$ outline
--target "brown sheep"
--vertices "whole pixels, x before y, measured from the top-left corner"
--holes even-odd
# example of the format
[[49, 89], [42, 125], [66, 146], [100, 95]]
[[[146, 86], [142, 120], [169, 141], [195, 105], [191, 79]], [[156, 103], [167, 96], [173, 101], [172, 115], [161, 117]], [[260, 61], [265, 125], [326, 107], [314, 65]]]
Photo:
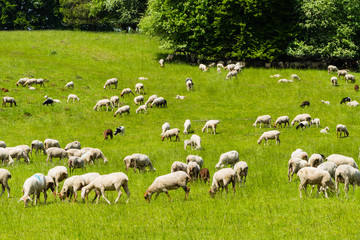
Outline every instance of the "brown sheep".
[[204, 169], [201, 169], [199, 173], [201, 181], [202, 180], [204, 180], [205, 183], [209, 183], [210, 181], [210, 174], [208, 169], [206, 168], [202, 168]]
[[113, 136], [113, 131], [110, 129], [108, 129], [103, 132], [104, 138], [104, 140], [107, 140], [109, 135], [112, 140]]
[[355, 85], [354, 88], [355, 91], [359, 91], [359, 85]]

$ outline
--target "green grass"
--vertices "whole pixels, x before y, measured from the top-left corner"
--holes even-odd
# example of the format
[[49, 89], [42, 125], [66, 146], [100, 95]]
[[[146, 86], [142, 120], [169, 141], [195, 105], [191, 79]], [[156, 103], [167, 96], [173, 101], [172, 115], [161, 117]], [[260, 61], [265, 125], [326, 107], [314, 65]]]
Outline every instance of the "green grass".
[[[0, 108], [0, 138], [10, 146], [30, 144], [33, 139], [57, 138], [63, 148], [69, 142], [79, 140], [83, 147], [87, 146], [100, 148], [109, 160], [109, 164], [88, 165], [85, 171], [77, 170], [76, 174], [96, 171], [102, 174], [125, 170], [123, 158], [131, 153], [142, 153], [148, 155], [157, 171], [144, 174], [128, 172], [131, 198], [127, 205], [123, 196], [117, 205], [108, 205], [103, 199], [99, 204], [69, 203], [56, 200], [49, 194], [48, 203], [26, 208], [18, 201], [22, 195], [21, 190], [25, 179], [37, 172], [45, 173], [59, 162], [47, 165], [45, 155], [32, 156], [30, 166], [21, 162], [7, 168], [12, 174], [10, 200], [4, 196], [0, 197], [1, 218], [1, 239], [37, 238], [60, 239], [112, 239], [227, 239], [231, 238], [272, 239], [290, 238], [345, 239], [357, 238], [360, 234], [356, 219], [358, 218], [360, 191], [350, 192], [348, 200], [344, 196], [343, 188], [339, 198], [331, 194], [329, 198], [310, 196], [300, 200], [298, 189], [299, 182], [297, 178], [291, 183], [287, 183], [287, 163], [293, 150], [301, 148], [310, 154], [321, 153], [326, 156], [335, 153], [347, 155], [357, 159], [360, 136], [359, 109], [338, 104], [343, 97], [348, 96], [359, 101], [358, 93], [353, 90], [353, 84], [346, 84], [341, 80], [338, 87], [331, 87], [330, 76], [326, 70], [259, 69], [245, 68], [237, 79], [225, 80], [225, 72], [218, 74], [215, 69], [201, 73], [197, 67], [175, 62], [159, 68], [158, 57], [167, 54], [157, 48], [159, 43], [142, 35], [57, 31], [29, 32], [0, 32], [0, 87], [8, 88], [10, 93], [1, 93], [15, 98], [19, 106]], [[237, 187], [235, 196], [222, 194], [211, 199], [207, 192], [210, 186], [199, 183], [191, 183], [190, 199], [185, 202], [183, 189], [169, 192], [174, 201], [170, 203], [164, 193], [147, 205], [143, 197], [144, 192], [156, 177], [170, 172], [172, 161], [185, 161], [186, 155], [195, 154], [201, 155], [212, 176], [215, 171], [214, 167], [221, 154], [231, 150], [238, 150], [241, 159], [249, 164], [249, 173], [246, 187]], [[113, 118], [113, 112], [96, 112], [92, 109], [98, 100], [120, 94], [121, 89], [129, 87], [133, 89], [141, 76], [150, 78], [144, 84], [146, 93], [145, 100], [154, 93], [168, 100], [168, 107], [163, 109], [149, 109], [147, 114], [136, 114], [132, 97], [126, 97], [121, 101], [131, 106], [131, 114]], [[266, 129], [251, 127], [257, 116], [268, 114], [275, 120], [278, 116], [287, 115], [292, 119], [299, 113], [308, 113], [314, 118], [320, 118], [322, 128], [330, 126], [330, 135], [322, 135], [316, 127], [300, 131], [292, 127], [280, 129], [281, 146], [276, 146], [272, 140], [268, 146], [255, 144], [257, 140]], [[161, 126], [165, 121], [182, 130], [185, 119], [191, 119], [193, 132], [202, 138], [202, 151], [183, 150], [183, 140], [191, 138], [180, 133], [181, 142], [160, 141]], [[36, 86], [35, 92], [15, 85], [18, 79], [23, 77], [43, 78], [48, 80], [44, 88]], [[108, 128], [114, 128], [125, 125], [126, 134], [104, 142], [102, 132]], [[218, 134], [213, 135], [200, 132], [205, 120], [219, 119]], [[294, 72], [303, 80], [290, 84], [277, 84], [277, 80], [268, 77], [278, 72], [286, 79]], [[336, 138], [335, 126], [339, 123], [346, 124], [351, 135], [347, 138]], [[106, 90], [102, 88], [106, 80], [114, 77], [119, 79], [118, 89]], [[47, 107], [42, 105], [45, 95], [62, 100], [62, 104]], [[195, 83], [193, 92], [187, 92], [184, 81], [189, 76]], [[72, 92], [80, 98], [80, 103], [66, 103], [67, 97]], [[310, 108], [300, 109], [300, 103], [305, 100], [312, 102]], [[64, 89], [65, 83], [74, 80], [75, 90]], [[106, 192], [112, 203], [116, 197], [116, 192]], [[173, 99], [177, 94], [186, 96], [185, 100]], [[330, 107], [321, 103], [321, 99], [331, 101]], [[353, 73], [359, 79], [360, 75]]]

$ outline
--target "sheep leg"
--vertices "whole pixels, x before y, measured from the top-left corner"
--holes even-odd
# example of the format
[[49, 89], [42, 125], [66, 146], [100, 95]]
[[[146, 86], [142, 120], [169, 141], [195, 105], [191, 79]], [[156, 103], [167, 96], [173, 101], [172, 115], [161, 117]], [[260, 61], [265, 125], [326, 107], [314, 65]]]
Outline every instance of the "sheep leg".
[[185, 199], [188, 199], [188, 195], [189, 195], [190, 188], [185, 185], [185, 186], [182, 187], [185, 192]]
[[128, 182], [126, 181], [122, 186], [124, 190], [128, 197], [126, 201], [126, 203], [128, 203], [130, 198], [130, 192], [128, 188]]
[[[5, 187], [3, 182], [2, 187], [2, 192], [0, 193], [0, 197], [1, 197], [5, 190]], [[8, 197], [9, 197], [9, 196], [8, 195]]]
[[345, 179], [345, 187], [344, 187], [346, 195], [346, 198], [348, 198], [349, 184], [349, 180], [347, 179]]
[[120, 187], [119, 186], [118, 192], [118, 196], [115, 201], [115, 205], [117, 203], [120, 198], [122, 194], [121, 189], [120, 191]]
[[161, 192], [157, 192], [155, 196], [154, 200], [156, 200], [160, 193]]

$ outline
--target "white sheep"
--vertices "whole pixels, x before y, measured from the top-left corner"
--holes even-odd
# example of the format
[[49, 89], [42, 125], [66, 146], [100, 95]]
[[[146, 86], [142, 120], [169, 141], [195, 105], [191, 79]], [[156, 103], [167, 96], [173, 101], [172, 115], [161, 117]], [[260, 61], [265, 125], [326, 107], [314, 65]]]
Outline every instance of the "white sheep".
[[199, 69], [204, 72], [208, 71], [210, 69], [204, 64], [199, 64]]
[[73, 173], [74, 169], [76, 168], [80, 168], [84, 169], [85, 167], [84, 159], [80, 158], [82, 157], [71, 156], [71, 158], [70, 156], [67, 163], [70, 171], [70, 174]]
[[157, 177], [154, 181], [146, 191], [144, 195], [145, 200], [150, 203], [151, 198], [154, 193], [156, 193], [155, 199], [157, 198], [159, 194], [163, 192], [166, 194], [171, 202], [171, 198], [169, 194], [168, 195], [168, 190], [174, 190], [179, 188], [180, 186], [185, 192], [185, 198], [188, 198], [188, 196], [190, 189], [187, 185], [188, 182], [190, 178], [187, 173], [182, 171], [177, 171], [179, 172], [175, 172]]
[[274, 128], [277, 128], [279, 124], [282, 128], [283, 123], [284, 124], [285, 128], [287, 124], [289, 127], [290, 120], [288, 116], [280, 116], [282, 117], [278, 117], [275, 122], [274, 124]]
[[82, 151], [78, 149], [69, 149], [67, 150], [66, 150], [68, 154], [69, 158], [70, 157], [77, 155], [81, 155], [80, 156], [83, 154], [78, 153]]
[[234, 70], [230, 71], [226, 76], [226, 79], [229, 79], [233, 77], [236, 77], [237, 80], [237, 76], [238, 72], [239, 71]]
[[235, 195], [236, 176], [236, 172], [234, 169], [230, 168], [226, 168], [218, 171], [213, 175], [213, 180], [209, 193], [211, 197], [214, 197], [215, 195], [219, 190], [221, 188], [222, 192], [225, 187], [226, 195], [228, 192], [228, 186], [231, 182], [233, 187], [233, 192]]
[[118, 96], [112, 96], [110, 99], [110, 101], [113, 107], [114, 105], [114, 108], [117, 104], [118, 109], [120, 105], [120, 101]]
[[45, 85], [44, 84], [45, 80], [40, 78], [41, 79], [36, 79], [36, 84], [44, 87]]
[[333, 65], [329, 65], [328, 68], [328, 73], [330, 74], [332, 72], [337, 72], [338, 70], [338, 68], [337, 67]]
[[145, 105], [141, 105], [137, 108], [136, 113], [137, 114], [142, 112], [147, 113], [147, 106]]
[[39, 151], [41, 153], [42, 150], [43, 152], [43, 154], [46, 155], [46, 152], [43, 142], [42, 142], [38, 140], [33, 140], [31, 144], [31, 156], [32, 154], [33, 149], [35, 149], [35, 153], [36, 155]]
[[326, 158], [326, 160], [334, 163], [338, 166], [343, 165], [349, 165], [353, 167], [358, 169], [358, 167], [354, 159], [353, 158], [338, 154], [332, 154]]
[[[87, 185], [84, 178], [81, 176], [76, 175], [68, 178], [65, 180], [63, 186], [61, 190], [58, 194], [61, 200], [65, 200], [65, 196], [69, 201], [71, 198], [73, 193], [74, 193], [74, 197], [73, 201], [75, 202], [77, 197], [77, 191], [81, 190], [83, 187]], [[100, 174], [96, 175], [99, 176], [100, 176]]]
[[356, 81], [354, 75], [348, 74], [346, 74], [345, 77], [345, 82], [349, 82], [354, 83]]
[[17, 106], [15, 99], [12, 97], [11, 97], [6, 96], [2, 98], [2, 103], [3, 101], [2, 106], [5, 107], [6, 107], [6, 103], [10, 103], [10, 106], [11, 108], [14, 103], [14, 106]]
[[275, 74], [270, 76], [272, 78], [280, 78], [282, 76], [279, 74]]
[[106, 106], [106, 111], [108, 111], [109, 105], [112, 111], [113, 107], [113, 106], [110, 100], [108, 99], [102, 99], [101, 101], [100, 99], [94, 107], [93, 110], [97, 111], [99, 108], [101, 111], [101, 107]]
[[56, 147], [61, 148], [58, 140], [52, 139], [45, 139], [44, 142], [45, 149], [47, 149], [51, 147]]
[[186, 150], [187, 146], [190, 145], [191, 147], [191, 140], [184, 140], [184, 150]]
[[311, 119], [311, 116], [308, 114], [300, 114], [298, 115], [292, 120], [291, 125], [294, 126], [295, 122], [308, 121], [312, 120]]
[[288, 163], [288, 181], [291, 182], [294, 174], [296, 173], [301, 169], [305, 167], [310, 167], [309, 163], [306, 161], [299, 158], [291, 158]]
[[254, 121], [253, 127], [256, 127], [258, 123], [259, 125], [260, 123], [260, 127], [261, 129], [261, 124], [263, 124], [268, 127], [271, 127], [271, 116], [269, 115], [263, 115], [258, 117], [257, 118], [255, 122]]
[[68, 158], [68, 156], [67, 152], [63, 149], [55, 147], [51, 147], [51, 148], [46, 149], [47, 155], [47, 159], [46, 163], [48, 163], [49, 159], [52, 164], [52, 158], [59, 158], [61, 163], [61, 160], [64, 158]]
[[359, 104], [355, 99], [354, 101], [348, 102], [346, 104], [351, 107], [355, 107], [359, 106]]
[[80, 99], [74, 94], [69, 94], [68, 97], [67, 102], [68, 102], [72, 99], [74, 103], [75, 100], [80, 101]]
[[23, 161], [28, 164], [30, 163], [30, 160], [28, 156], [23, 150], [22, 148], [18, 147], [8, 147], [4, 150], [10, 155], [12, 159], [15, 159], [15, 157], [18, 162], [21, 158], [25, 160]]
[[152, 171], [156, 171], [156, 170], [153, 166], [148, 156], [143, 154], [136, 153], [125, 157], [124, 160], [124, 161], [126, 168], [126, 172], [129, 168], [133, 168], [133, 169], [136, 174], [136, 169], [139, 169], [139, 172], [142, 171], [144, 172], [146, 167], [147, 167]]
[[112, 79], [108, 79], [103, 87], [104, 89], [108, 88], [111, 89], [111, 85], [114, 85], [115, 89], [117, 89], [118, 79], [116, 78], [110, 78]]
[[33, 87], [29, 85], [28, 84], [28, 89], [31, 90], [35, 90], [35, 87]]
[[231, 165], [231, 167], [235, 167], [234, 166], [238, 161], [239, 163], [239, 153], [235, 150], [234, 150], [221, 154], [219, 161], [214, 168], [219, 169], [227, 165]]
[[159, 97], [154, 100], [153, 101], [150, 105], [151, 109], [153, 106], [157, 107], [162, 106], [160, 107], [165, 107], [167, 105], [167, 101], [162, 97]]
[[327, 161], [322, 163], [316, 168], [321, 169], [329, 172], [330, 176], [334, 179], [335, 179], [335, 173], [337, 166], [335, 163]]
[[168, 130], [170, 130], [170, 124], [167, 122], [165, 122], [162, 126], [162, 133], [160, 134], [161, 136]]
[[6, 148], [6, 143], [4, 141], [0, 141], [0, 148]]
[[134, 94], [130, 88], [127, 88], [123, 89], [120, 95], [120, 97], [124, 98], [125, 93], [126, 95], [131, 94], [134, 96]]
[[331, 77], [331, 78], [330, 81], [331, 79], [331, 83], [333, 86], [337, 86], [338, 82], [338, 78], [334, 76], [335, 77]]
[[321, 102], [327, 105], [330, 105], [330, 102], [328, 101], [321, 100]]
[[11, 175], [9, 171], [6, 169], [2, 169], [1, 167], [0, 172], [0, 182], [2, 186], [2, 192], [0, 193], [0, 197], [1, 197], [5, 190], [6, 188], [8, 193], [8, 198], [10, 198], [10, 188], [8, 184], [8, 180], [11, 179]]
[[24, 86], [22, 85], [30, 78], [21, 78], [17, 81], [16, 85], [18, 88], [18, 85]]
[[164, 59], [160, 59], [159, 62], [160, 66], [163, 67], [164, 67]]
[[208, 129], [211, 128], [211, 133], [212, 133], [216, 134], [216, 130], [217, 126], [220, 121], [218, 120], [211, 120], [207, 121], [202, 129], [203, 134], [204, 133], [206, 129], [207, 133], [208, 133]]
[[139, 94], [141, 93], [141, 89], [142, 91], [142, 93], [145, 94], [144, 89], [144, 85], [141, 83], [137, 83], [135, 86], [135, 92]]
[[139, 77], [138, 80], [141, 81], [147, 81], [149, 79], [145, 77]]
[[175, 135], [176, 139], [175, 137], [175, 141], [179, 140], [180, 142], [179, 132], [181, 131], [177, 128], [173, 128], [175, 129], [171, 129], [167, 130], [164, 134], [162, 134], [161, 138], [162, 142], [165, 138], [170, 139], [171, 142], [171, 137], [174, 137]]
[[184, 131], [183, 132], [184, 134], [188, 134], [190, 130], [191, 126], [191, 121], [188, 119], [187, 119], [184, 124]]
[[277, 81], [279, 82], [277, 83], [293, 83], [294, 81], [293, 80], [281, 79]]
[[297, 174], [300, 180], [299, 190], [300, 194], [300, 198], [302, 198], [302, 194], [301, 190], [304, 190], [306, 194], [306, 188], [308, 184], [313, 185], [318, 185], [318, 188], [317, 197], [319, 193], [321, 189], [322, 189], [326, 198], [328, 198], [327, 191], [327, 187], [334, 190], [335, 186], [335, 185], [330, 175], [327, 171], [321, 169], [310, 167], [305, 167], [301, 169], [300, 169]]
[[57, 166], [49, 170], [47, 176], [53, 179], [54, 183], [55, 183], [56, 193], [58, 192], [59, 184], [61, 182], [67, 178], [68, 176], [68, 172], [66, 167], [62, 166]]
[[145, 103], [145, 104], [147, 107], [150, 103], [151, 105], [153, 101], [159, 97], [156, 95], [152, 95], [152, 97], [151, 95]]
[[[35, 205], [37, 204], [37, 200], [39, 197], [41, 192], [45, 193], [44, 194], [44, 203], [46, 203], [47, 196], [46, 189], [46, 179], [44, 175], [40, 173], [37, 173], [25, 180], [22, 191], [24, 195], [20, 198], [19, 202], [22, 201], [24, 202], [24, 206], [26, 207], [29, 201], [34, 202]], [[31, 199], [30, 195], [34, 195], [34, 201]]]
[[64, 149], [64, 150], [68, 151], [66, 150], [73, 149], [79, 149], [80, 151], [81, 147], [81, 143], [79, 141], [76, 141], [68, 143]]
[[291, 158], [299, 158], [303, 160], [306, 160], [307, 162], [308, 158], [308, 154], [304, 151], [301, 149], [296, 149], [293, 153], [292, 151]]
[[340, 192], [339, 187], [339, 183], [344, 183], [345, 185], [344, 190], [345, 188], [346, 197], [348, 197], [349, 185], [349, 184], [353, 185], [354, 192], [355, 190], [355, 185], [360, 186], [360, 172], [359, 170], [348, 165], [340, 165], [342, 166], [338, 166], [335, 172], [335, 179], [336, 185], [335, 190], [336, 188], [337, 196]]
[[315, 125], [317, 127], [319, 127], [320, 123], [320, 119], [318, 118], [314, 118], [316, 119], [312, 119], [310, 122], [310, 126]]
[[73, 88], [74, 90], [74, 83], [75, 82], [71, 81], [69, 82], [64, 86], [68, 88]]
[[300, 81], [300, 79], [298, 75], [294, 74], [292, 74], [291, 77], [292, 80], [296, 80]]
[[140, 105], [144, 103], [144, 97], [141, 95], [137, 96], [134, 98], [134, 101], [135, 105], [139, 105], [140, 103]]
[[192, 79], [188, 79], [185, 83], [186, 83], [186, 87], [188, 91], [193, 90], [193, 83]]
[[186, 158], [186, 164], [189, 164], [189, 162], [195, 162], [199, 165], [200, 169], [201, 169], [204, 163], [203, 159], [201, 159], [203, 158], [197, 155], [188, 155]]
[[312, 154], [309, 159], [308, 162], [311, 167], [316, 167], [324, 162], [325, 158], [325, 156], [321, 154], [315, 154], [317, 153], [313, 154]]
[[27, 145], [19, 145], [15, 147], [20, 148], [24, 151], [24, 152], [29, 159], [29, 153], [31, 152], [31, 148]]
[[176, 161], [172, 164], [171, 169], [171, 173], [179, 171], [187, 172], [187, 164], [184, 163], [179, 161]]
[[237, 177], [237, 181], [239, 182], [239, 186], [243, 185], [241, 184], [245, 185], [248, 172], [248, 167], [247, 163], [243, 161], [239, 161], [234, 165], [234, 169], [236, 173]]
[[86, 164], [95, 163], [96, 160], [102, 159], [105, 164], [106, 162], [107, 164], [108, 160], [105, 156], [100, 149], [94, 148], [90, 148], [92, 149], [88, 149], [83, 155], [81, 155], [82, 160], [83, 159]]
[[185, 96], [178, 95], [174, 98], [177, 99], [178, 99], [182, 100], [186, 98]]
[[81, 192], [81, 196], [83, 200], [87, 197], [90, 191], [93, 190], [97, 193], [98, 197], [97, 198], [97, 204], [99, 201], [100, 195], [100, 193], [104, 200], [105, 199], [108, 204], [112, 203], [107, 199], [105, 195], [105, 191], [112, 191], [114, 190], [118, 192], [118, 195], [115, 201], [115, 205], [118, 202], [122, 194], [121, 190], [121, 186], [123, 188], [126, 193], [128, 197], [126, 201], [128, 203], [130, 196], [130, 192], [128, 188], [128, 183], [129, 179], [127, 175], [121, 172], [115, 172], [117, 173], [113, 173], [105, 175], [101, 175], [92, 181], [86, 186], [82, 188]]
[[26, 81], [23, 85], [24, 86], [28, 86], [34, 84], [36, 84], [37, 80], [36, 78], [32, 78], [27, 80]]
[[3, 165], [5, 164], [5, 163], [9, 165], [13, 165], [14, 163], [14, 162], [10, 154], [9, 153], [9, 152], [2, 148], [0, 148], [0, 159]]
[[187, 173], [189, 176], [191, 181], [192, 180], [197, 181], [200, 170], [200, 169], [199, 165], [195, 162], [189, 162], [187, 165]]
[[114, 116], [115, 118], [118, 113], [120, 116], [124, 113], [127, 113], [129, 116], [130, 112], [130, 107], [129, 105], [125, 105], [125, 106], [118, 108], [116, 112], [115, 111]]
[[348, 137], [349, 135], [349, 133], [345, 125], [341, 124], [338, 124], [336, 127], [337, 137], [339, 137], [338, 133], [339, 134], [340, 132], [340, 139], [341, 137], [341, 133], [344, 133], [344, 138], [345, 136]]
[[271, 130], [273, 131], [268, 131], [263, 133], [260, 137], [257, 142], [259, 144], [261, 144], [262, 140], [265, 139], [265, 141], [264, 145], [269, 142], [267, 141], [270, 139], [274, 139], [276, 140], [276, 144], [279, 144], [280, 146], [280, 140], [279, 138], [280, 132], [276, 130]]
[[328, 134], [329, 128], [330, 127], [325, 127], [324, 129], [320, 130], [320, 133], [324, 134]]
[[194, 134], [193, 134], [190, 139], [191, 141], [191, 149], [197, 150], [201, 149], [201, 139], [198, 135]]

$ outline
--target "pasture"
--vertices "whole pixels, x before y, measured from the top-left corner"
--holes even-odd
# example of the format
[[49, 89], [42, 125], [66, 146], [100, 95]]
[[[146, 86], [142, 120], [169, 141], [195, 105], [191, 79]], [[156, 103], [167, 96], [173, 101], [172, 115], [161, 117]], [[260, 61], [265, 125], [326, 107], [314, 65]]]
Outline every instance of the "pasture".
[[[325, 199], [322, 194], [316, 199], [315, 193], [300, 200], [298, 191], [299, 181], [296, 176], [292, 183], [287, 183], [287, 164], [294, 149], [301, 148], [309, 154], [321, 153], [326, 156], [335, 153], [351, 156], [358, 162], [360, 132], [359, 109], [338, 104], [343, 97], [349, 96], [354, 100], [360, 101], [360, 93], [354, 91], [354, 85], [340, 80], [338, 87], [332, 87], [327, 70], [268, 69], [245, 68], [236, 79], [225, 80], [226, 72], [218, 74], [215, 67], [203, 73], [197, 67], [175, 62], [166, 64], [162, 69], [158, 63], [160, 57], [166, 56], [166, 52], [159, 50], [157, 42], [142, 35], [58, 31], [0, 32], [0, 87], [8, 88], [9, 92], [0, 95], [15, 97], [18, 107], [0, 108], [0, 139], [10, 146], [25, 144], [30, 145], [32, 140], [58, 139], [63, 149], [67, 143], [77, 140], [81, 142], [82, 147], [95, 147], [102, 150], [109, 162], [87, 166], [85, 170], [75, 169], [75, 175], [94, 171], [104, 174], [121, 171], [129, 176], [130, 202], [126, 204], [124, 194], [117, 205], [108, 205], [102, 198], [99, 204], [92, 203], [84, 204], [79, 197], [76, 203], [62, 202], [48, 193], [48, 203], [26, 208], [18, 202], [22, 194], [21, 190], [25, 179], [38, 172], [47, 174], [48, 170], [58, 164], [65, 165], [57, 160], [52, 164], [46, 164], [46, 155], [32, 155], [30, 165], [21, 162], [7, 168], [12, 174], [9, 184], [11, 189], [11, 198], [7, 199], [5, 194], [0, 199], [2, 229], [0, 233], [1, 239], [37, 238], [58, 239], [111, 239], [225, 239], [239, 237], [254, 239], [305, 238], [329, 239], [352, 238], [360, 235], [357, 220], [359, 209], [360, 190], [350, 191], [347, 200], [342, 187], [340, 197], [330, 194], [330, 199]], [[156, 177], [170, 172], [171, 164], [175, 161], [185, 162], [186, 155], [197, 154], [204, 158], [204, 167], [209, 168], [212, 177], [221, 154], [231, 150], [238, 150], [241, 160], [247, 162], [249, 170], [246, 186], [241, 188], [237, 185], [235, 194], [218, 194], [213, 200], [208, 193], [210, 186], [199, 182], [189, 184], [191, 189], [188, 200], [184, 200], [185, 193], [182, 189], [169, 192], [172, 202], [163, 193], [149, 204], [144, 199], [143, 194]], [[141, 81], [145, 87], [145, 100], [152, 94], [165, 97], [169, 107], [148, 109], [148, 114], [136, 114], [132, 95], [119, 100], [131, 106], [131, 114], [113, 117], [114, 112], [94, 111], [93, 108], [98, 100], [120, 94], [122, 88], [134, 89], [139, 77], [147, 77], [148, 81]], [[267, 147], [256, 143], [261, 134], [270, 129], [251, 126], [258, 116], [268, 114], [272, 116], [272, 124], [278, 116], [288, 115], [292, 119], [302, 112], [321, 119], [321, 128], [312, 127], [302, 131], [292, 127], [280, 128], [281, 146], [276, 145], [272, 139]], [[157, 171], [144, 173], [125, 172], [124, 157], [135, 153], [142, 153], [148, 155]], [[193, 132], [202, 138], [202, 150], [198, 151], [183, 148], [183, 141], [191, 136], [182, 134], [185, 119], [191, 119]], [[180, 142], [160, 141], [161, 126], [164, 122], [180, 129]], [[16, 87], [15, 83], [23, 76], [48, 79], [44, 87], [35, 86], [36, 90], [31, 91], [25, 87]], [[103, 130], [110, 128], [114, 130], [121, 125], [125, 126], [127, 132], [110, 140], [103, 140]], [[216, 135], [200, 132], [206, 120], [220, 119]], [[268, 77], [277, 73], [288, 79], [295, 72], [302, 80], [287, 84], [278, 84], [277, 79]], [[346, 138], [336, 138], [335, 126], [339, 123], [346, 125], [351, 135]], [[118, 89], [104, 90], [103, 86], [106, 80], [115, 77], [119, 79]], [[63, 103], [43, 107], [44, 95], [58, 99]], [[187, 76], [194, 80], [194, 91], [188, 92], [184, 83]], [[80, 97], [80, 102], [66, 102], [67, 96], [72, 93]], [[108, 199], [113, 202], [118, 194], [114, 192], [106, 192]], [[68, 89], [64, 87], [69, 80], [75, 83], [75, 89]], [[328, 125], [331, 133], [324, 135], [318, 132]], [[306, 100], [311, 102], [310, 107], [300, 108], [300, 104]], [[177, 94], [187, 96], [184, 100], [174, 99]], [[321, 103], [322, 98], [332, 104], [328, 105]], [[353, 73], [358, 81], [360, 77], [359, 73]]]

